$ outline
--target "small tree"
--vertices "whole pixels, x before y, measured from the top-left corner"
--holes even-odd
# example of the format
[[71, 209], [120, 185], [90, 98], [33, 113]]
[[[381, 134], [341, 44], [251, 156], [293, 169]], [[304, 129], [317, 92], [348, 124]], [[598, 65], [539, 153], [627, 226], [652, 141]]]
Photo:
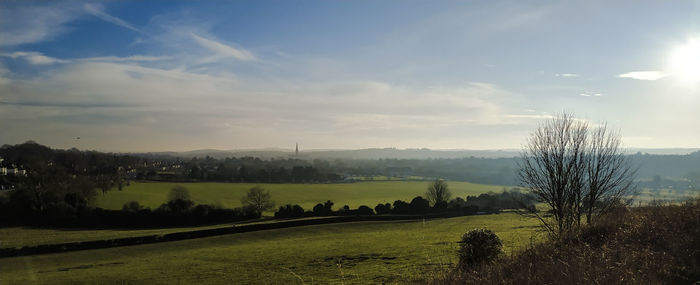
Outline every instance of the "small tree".
[[576, 119], [572, 114], [562, 114], [541, 125], [530, 137], [521, 155], [519, 176], [521, 184], [537, 197], [539, 201], [547, 204], [551, 208], [552, 220], [546, 219], [533, 212], [550, 232], [560, 237], [563, 232], [579, 226], [584, 215], [589, 223], [594, 213], [604, 212], [610, 203], [621, 199], [634, 189], [633, 181], [637, 170], [630, 166], [629, 162], [620, 149], [621, 140], [619, 134], [608, 132], [605, 124], [591, 129], [587, 122]]
[[256, 186], [248, 190], [246, 195], [241, 200], [242, 204], [250, 207], [254, 209], [258, 214], [262, 214], [264, 211], [274, 209], [275, 205], [275, 202], [271, 200], [271, 195], [260, 186]]
[[459, 262], [460, 268], [466, 268], [476, 264], [493, 261], [502, 251], [502, 243], [500, 239], [493, 231], [486, 229], [474, 229], [464, 234], [460, 242], [459, 241], [460, 246], [458, 250]]
[[430, 184], [426, 193], [426, 197], [432, 206], [435, 206], [441, 204], [446, 204], [450, 200], [451, 196], [451, 192], [449, 191], [447, 183], [443, 180], [437, 179]]
[[537, 196], [538, 200], [545, 203], [550, 207], [554, 222], [549, 222], [538, 216], [548, 230], [555, 234], [560, 235], [580, 222], [580, 207], [583, 196], [582, 190], [584, 184], [586, 168], [586, 157], [585, 153], [588, 131], [588, 125], [585, 121], [576, 120], [573, 115], [563, 114], [543, 123], [531, 136], [521, 155], [519, 177], [523, 186], [528, 187], [529, 191]]
[[190, 195], [188, 189], [187, 190], [184, 186], [178, 185], [177, 185], [170, 190], [168, 198], [169, 201], [182, 200], [190, 200]]
[[608, 132], [606, 123], [594, 130], [591, 137], [587, 153], [587, 190], [584, 196], [584, 203], [583, 208], [585, 209], [586, 221], [590, 223], [594, 212], [597, 211], [602, 213], [608, 210], [610, 206], [621, 200], [635, 188], [634, 181], [637, 170], [631, 166], [631, 164], [620, 148], [621, 142], [620, 135], [614, 132]]
[[189, 192], [184, 186], [177, 185], [170, 190], [167, 203], [161, 205], [160, 209], [168, 211], [172, 214], [179, 215], [183, 215], [189, 212], [192, 207], [194, 206], [194, 202], [190, 200]]
[[95, 183], [101, 191], [103, 195], [104, 196], [105, 196], [107, 191], [108, 191], [113, 187], [114, 183], [114, 182], [110, 176], [105, 174], [97, 174], [95, 178]]

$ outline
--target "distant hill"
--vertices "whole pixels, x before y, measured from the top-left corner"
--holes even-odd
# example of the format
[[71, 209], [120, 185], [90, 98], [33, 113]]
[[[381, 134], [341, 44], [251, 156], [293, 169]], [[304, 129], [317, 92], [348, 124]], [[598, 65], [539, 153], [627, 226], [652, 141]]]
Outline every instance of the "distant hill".
[[[185, 158], [200, 157], [204, 157], [208, 156], [219, 159], [229, 157], [241, 157], [278, 158], [321, 159], [358, 159], [362, 160], [381, 159], [445, 159], [474, 157], [479, 158], [509, 158], [519, 156], [519, 149], [487, 150], [462, 150], [458, 149], [450, 150], [434, 150], [425, 148], [417, 149], [374, 148], [351, 150], [301, 150], [297, 157], [292, 149], [268, 148], [270, 149], [242, 150], [224, 150], [206, 149], [181, 152], [160, 152], [148, 153], [148, 155], [155, 156], [161, 155]], [[700, 148], [630, 148], [625, 151], [630, 154], [683, 155], [689, 154], [693, 152], [700, 151]]]
[[360, 159], [364, 160], [371, 159], [429, 159], [452, 158], [478, 157], [481, 158], [502, 158], [518, 156], [519, 151], [514, 149], [500, 150], [447, 150], [415, 149], [379, 148], [368, 148], [370, 149], [347, 150], [302, 150], [297, 157], [292, 149], [233, 150], [213, 150], [209, 149], [180, 152], [163, 152], [147, 153], [150, 155], [163, 155], [180, 157], [184, 158], [201, 157], [209, 156], [214, 158], [237, 157], [242, 157], [247, 156], [265, 158], [285, 158], [294, 157], [302, 159]]

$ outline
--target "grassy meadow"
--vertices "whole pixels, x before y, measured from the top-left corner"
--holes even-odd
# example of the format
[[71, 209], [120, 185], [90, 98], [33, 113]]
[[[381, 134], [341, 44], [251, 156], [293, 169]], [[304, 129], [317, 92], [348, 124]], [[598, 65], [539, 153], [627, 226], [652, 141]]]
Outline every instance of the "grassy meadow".
[[503, 241], [506, 254], [517, 252], [540, 236], [537, 220], [522, 217], [511, 212], [493, 215], [470, 216], [422, 221], [362, 222], [310, 226], [254, 232], [156, 244], [0, 259], [0, 284], [23, 284], [31, 282], [42, 284], [275, 284], [360, 284], [424, 280], [442, 274], [456, 262], [457, 241], [466, 230], [484, 227], [494, 230]]
[[630, 196], [635, 202], [641, 205], [646, 205], [653, 202], [678, 202], [685, 201], [690, 199], [697, 198], [700, 194], [700, 189], [685, 189], [681, 190], [673, 189], [656, 189], [642, 188], [633, 195]]
[[[166, 201], [170, 189], [177, 185], [182, 185], [188, 189], [193, 201], [199, 204], [211, 204], [229, 208], [241, 206], [240, 200], [249, 189], [257, 185], [269, 191], [278, 206], [288, 204], [298, 204], [307, 210], [311, 210], [315, 204], [329, 200], [333, 201], [336, 210], [346, 205], [355, 208], [361, 205], [366, 205], [373, 208], [379, 203], [392, 203], [396, 200], [403, 200], [408, 202], [416, 196], [422, 195], [426, 192], [429, 182], [425, 181], [379, 181], [377, 182], [365, 182], [330, 184], [262, 184], [240, 183], [181, 183], [159, 182], [134, 182], [120, 191], [116, 190], [108, 191], [105, 195], [99, 194], [96, 203], [98, 207], [109, 209], [121, 209], [124, 204], [130, 201], [137, 201], [141, 204], [152, 209], [156, 208]], [[490, 191], [499, 192], [503, 190], [503, 186], [477, 184], [466, 182], [455, 182], [449, 181], [449, 187], [454, 197], [464, 197], [468, 195], [476, 195]]]
[[159, 235], [177, 232], [217, 228], [227, 226], [227, 224], [220, 224], [218, 225], [191, 227], [177, 227], [165, 228], [143, 229], [82, 229], [60, 228], [43, 228], [21, 227], [14, 227], [0, 228], [0, 248], [8, 248], [38, 245], [88, 241], [152, 235]]

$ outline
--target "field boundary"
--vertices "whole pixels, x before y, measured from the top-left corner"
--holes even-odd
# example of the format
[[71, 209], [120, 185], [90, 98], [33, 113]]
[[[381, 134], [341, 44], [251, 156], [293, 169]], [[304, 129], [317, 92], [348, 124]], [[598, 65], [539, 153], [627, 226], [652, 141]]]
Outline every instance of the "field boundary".
[[90, 241], [40, 245], [32, 246], [26, 246], [18, 248], [0, 248], [0, 258], [56, 253], [127, 246], [184, 240], [248, 232], [304, 226], [340, 223], [368, 221], [392, 221], [429, 219], [454, 217], [463, 215], [451, 213], [443, 213], [441, 214], [415, 215], [384, 215], [362, 216], [337, 216], [314, 219], [301, 219], [282, 221], [278, 222], [244, 225], [237, 225], [211, 229], [178, 232], [159, 235], [158, 234], [142, 236]]

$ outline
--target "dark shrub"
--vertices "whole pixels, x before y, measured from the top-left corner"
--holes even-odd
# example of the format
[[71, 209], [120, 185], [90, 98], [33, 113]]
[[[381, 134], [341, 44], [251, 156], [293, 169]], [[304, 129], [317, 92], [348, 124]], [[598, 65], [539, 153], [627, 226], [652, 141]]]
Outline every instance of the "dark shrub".
[[424, 214], [429, 212], [430, 210], [430, 202], [420, 196], [417, 196], [411, 201], [409, 205], [410, 209], [410, 214]]
[[378, 215], [385, 214], [389, 214], [391, 211], [391, 204], [387, 203], [385, 204], [381, 204], [380, 202], [375, 208], [376, 215], [377, 213]]
[[456, 197], [456, 198], [449, 201], [448, 203], [448, 207], [451, 208], [462, 208], [467, 206], [466, 201], [463, 199], [459, 197]]
[[392, 213], [397, 214], [409, 214], [410, 210], [409, 204], [401, 200], [396, 200], [393, 204], [393, 206]]
[[122, 211], [131, 212], [136, 213], [143, 209], [143, 205], [142, 207], [137, 201], [132, 201], [125, 203], [122, 208]]
[[205, 205], [199, 204], [201, 205], [196, 205], [192, 210], [191, 212], [195, 219], [205, 219], [210, 213], [213, 209], [214, 208], [209, 205]]
[[322, 204], [317, 204], [313, 209], [313, 214], [316, 216], [328, 216], [333, 215], [332, 207], [334, 203], [329, 200]]
[[486, 229], [474, 229], [464, 234], [460, 242], [460, 247], [458, 251], [459, 259], [459, 266], [463, 269], [476, 264], [492, 262], [501, 252], [502, 248], [502, 243], [500, 239], [493, 231]]
[[436, 212], [445, 212], [448, 208], [448, 202], [444, 201], [442, 201], [435, 203], [435, 205], [433, 207], [433, 211]]
[[312, 211], [315, 216], [323, 216], [323, 212], [324, 212], [323, 208], [323, 204], [319, 203], [313, 207]]
[[88, 201], [77, 193], [68, 193], [64, 195], [64, 202], [70, 206], [76, 209], [83, 209], [87, 207], [88, 205]]
[[167, 203], [160, 206], [158, 210], [166, 212], [172, 215], [183, 215], [189, 212], [190, 209], [194, 206], [194, 202], [190, 200], [184, 200], [179, 199], [175, 200], [171, 200]]
[[359, 215], [373, 215], [374, 213], [374, 212], [370, 207], [363, 205], [359, 207], [356, 212]]
[[275, 213], [275, 218], [286, 218], [303, 217], [305, 216], [305, 212], [303, 208], [298, 205], [294, 205], [288, 204], [284, 206], [280, 206], [279, 210]]

